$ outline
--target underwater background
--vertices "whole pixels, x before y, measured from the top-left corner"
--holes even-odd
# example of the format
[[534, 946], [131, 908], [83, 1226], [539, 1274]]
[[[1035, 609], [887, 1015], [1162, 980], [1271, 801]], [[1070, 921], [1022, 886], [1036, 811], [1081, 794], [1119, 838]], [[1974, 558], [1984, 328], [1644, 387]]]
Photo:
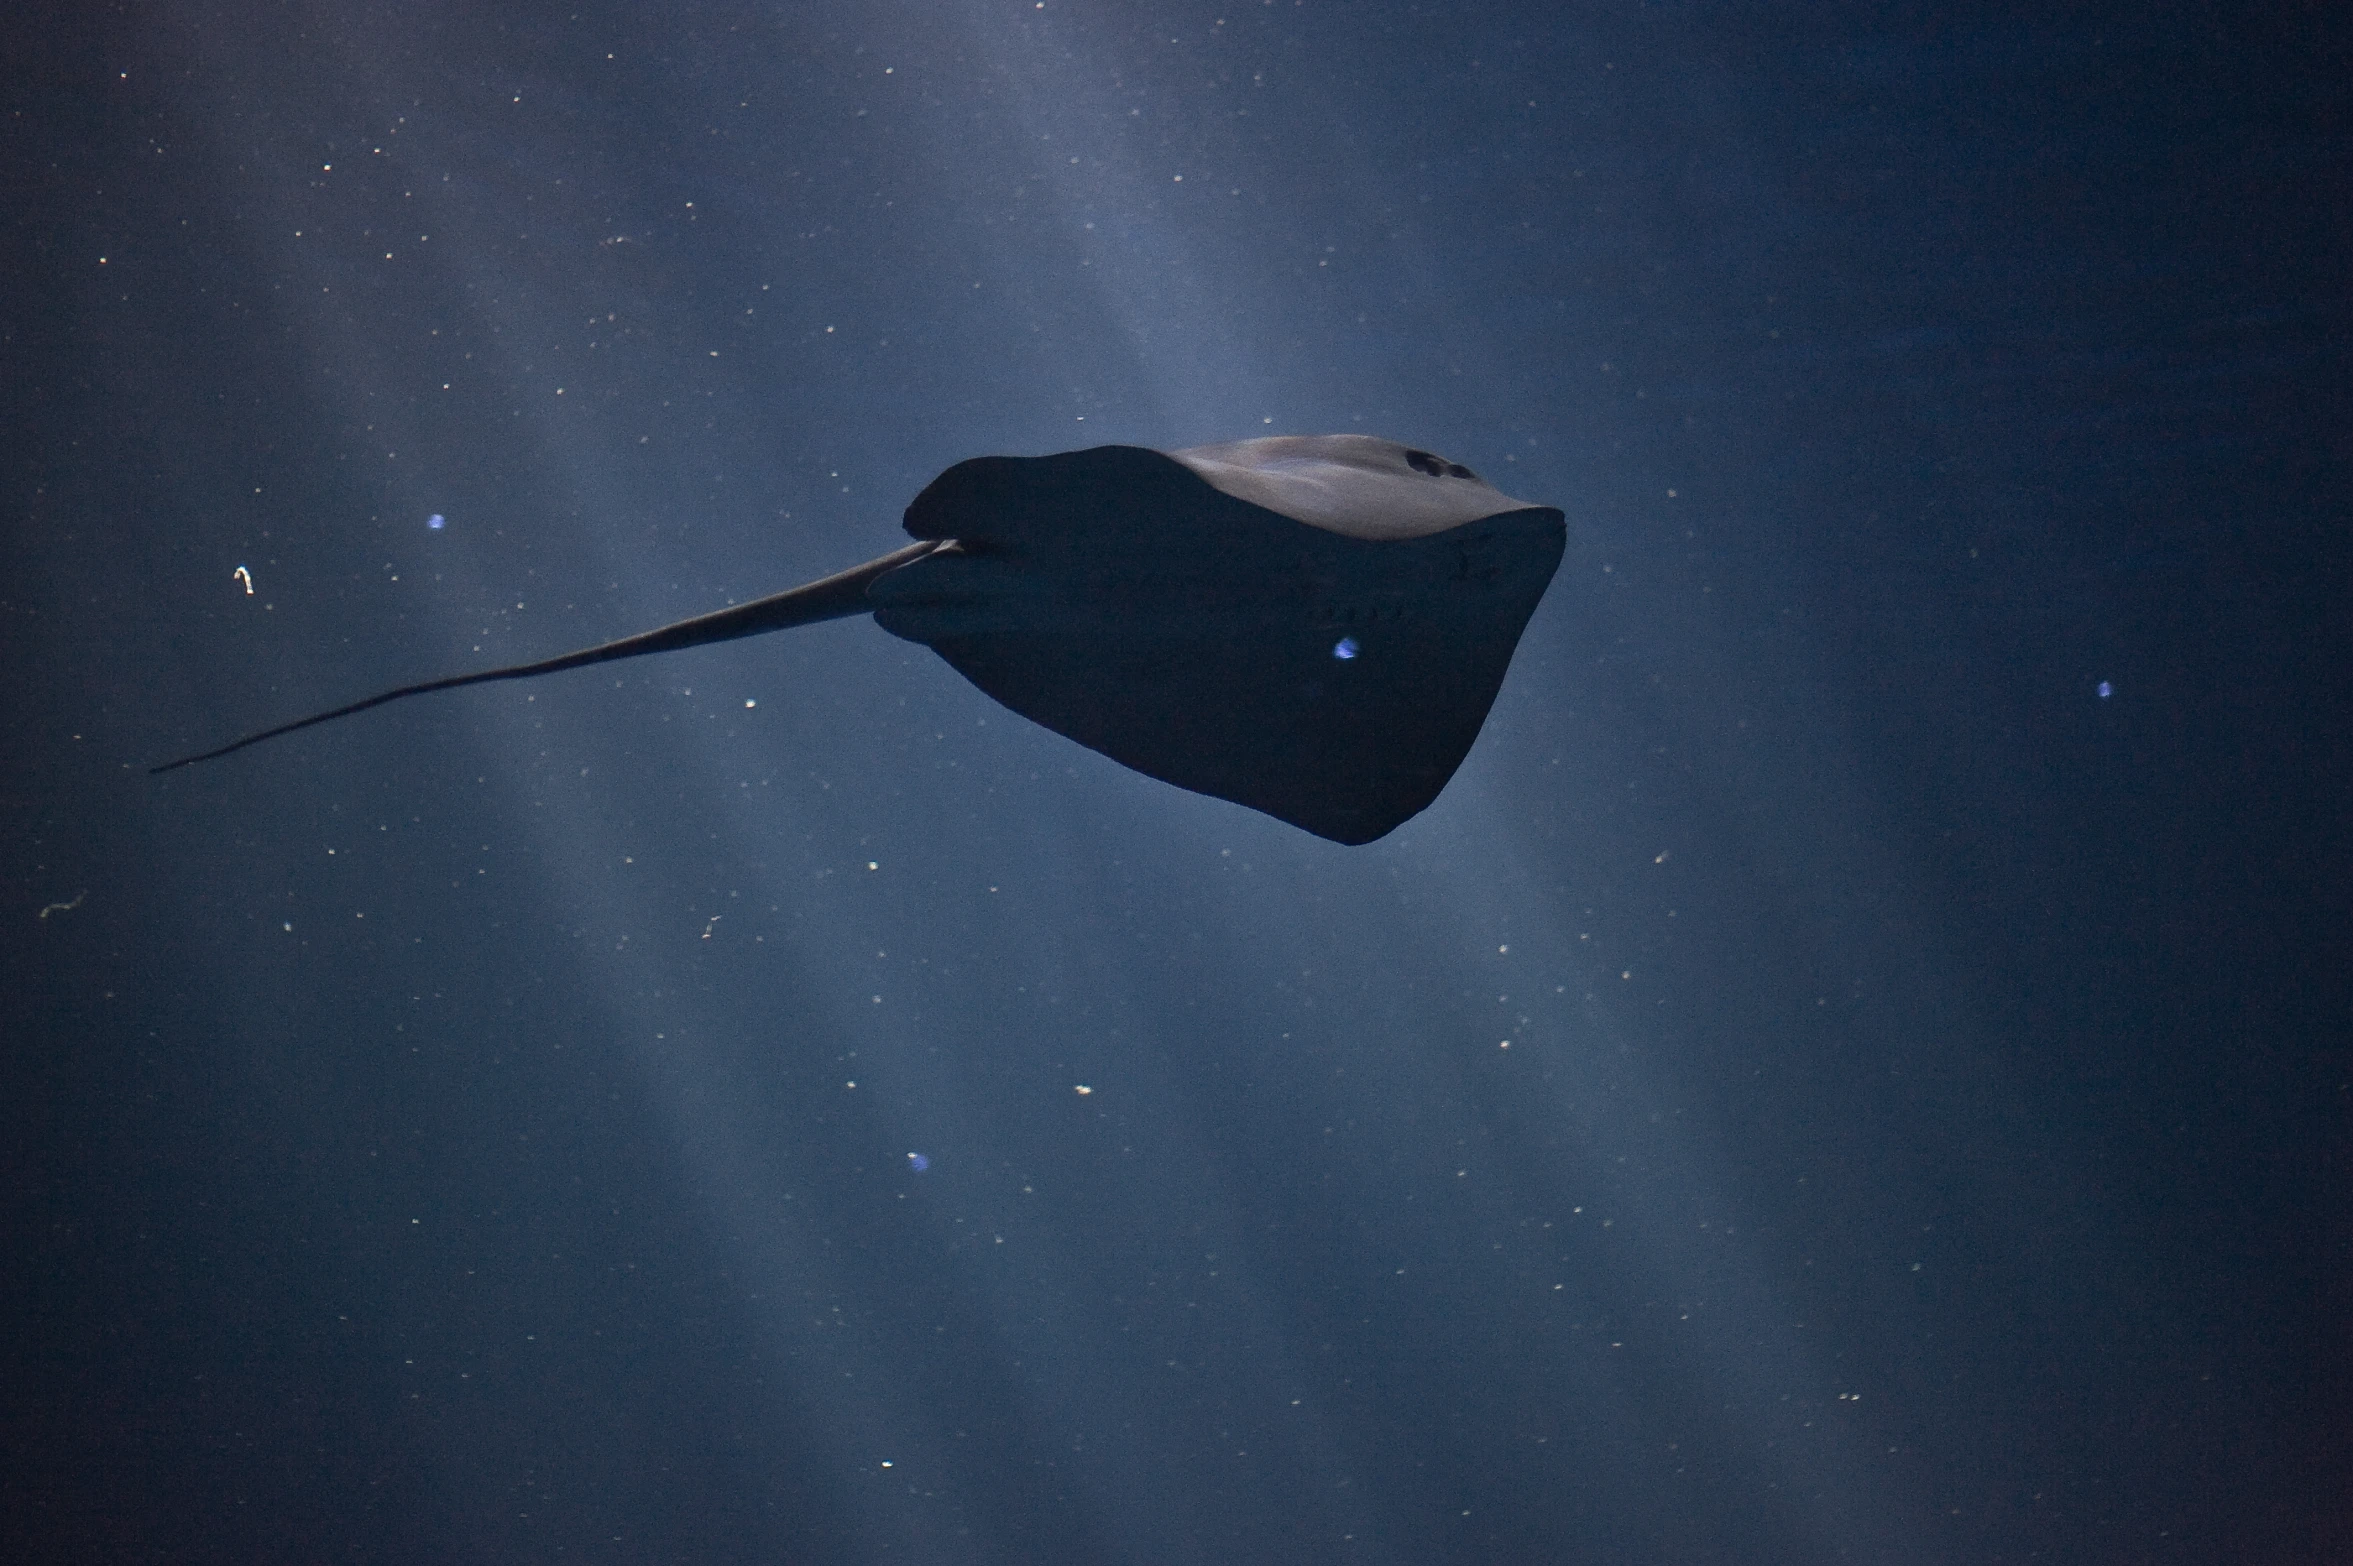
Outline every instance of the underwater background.
[[[19, 1561], [1553, 1562], [2314, 1562], [2353, 1559], [2353, 1051], [2348, 1048], [2348, 494], [2353, 492], [2353, 29], [2335, 7], [1391, 3], [1387, 0], [550, 4], [34, 0], [0, 20], [10, 82], [0, 126], [0, 890], [0, 1553]], [[395, 706], [158, 779], [146, 767], [390, 685], [551, 654], [779, 590], [893, 549], [906, 502], [964, 457], [1338, 431], [1395, 436], [1568, 515], [1568, 551], [1465, 767], [1426, 813], [1359, 849], [1137, 775], [1017, 717], [866, 619]]]

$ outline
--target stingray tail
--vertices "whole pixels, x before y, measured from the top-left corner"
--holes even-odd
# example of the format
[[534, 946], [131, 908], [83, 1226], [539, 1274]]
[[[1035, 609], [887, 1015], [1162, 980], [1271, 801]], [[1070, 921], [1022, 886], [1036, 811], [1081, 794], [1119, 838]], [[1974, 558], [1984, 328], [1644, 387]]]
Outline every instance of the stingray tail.
[[223, 746], [149, 768], [154, 775], [228, 755], [260, 742], [408, 697], [468, 685], [544, 675], [603, 662], [708, 644], [840, 618], [869, 610], [865, 589], [875, 578], [941, 548], [941, 540], [924, 540], [849, 570], [768, 597], [545, 660], [441, 678], [392, 689], [346, 705], [243, 736]]

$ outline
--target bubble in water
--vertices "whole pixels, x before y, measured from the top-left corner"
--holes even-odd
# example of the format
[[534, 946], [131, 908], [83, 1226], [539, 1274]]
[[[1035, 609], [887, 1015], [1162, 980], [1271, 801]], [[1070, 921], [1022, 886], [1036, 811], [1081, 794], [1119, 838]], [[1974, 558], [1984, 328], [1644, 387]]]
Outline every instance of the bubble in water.
[[2098, 697], [2103, 700], [2111, 698], [2113, 691], [2111, 683], [2104, 680], [2098, 683], [2096, 692]]
[[920, 1173], [928, 1169], [930, 1165], [930, 1161], [926, 1155], [920, 1152], [910, 1152], [906, 1155], [911, 1172]]
[[1344, 637], [1333, 647], [1332, 654], [1335, 659], [1344, 661], [1353, 659], [1359, 651], [1359, 645], [1353, 637]]
[[429, 516], [426, 524], [429, 529], [436, 530], [442, 530], [445, 526], [445, 518], [442, 514], [436, 513]]

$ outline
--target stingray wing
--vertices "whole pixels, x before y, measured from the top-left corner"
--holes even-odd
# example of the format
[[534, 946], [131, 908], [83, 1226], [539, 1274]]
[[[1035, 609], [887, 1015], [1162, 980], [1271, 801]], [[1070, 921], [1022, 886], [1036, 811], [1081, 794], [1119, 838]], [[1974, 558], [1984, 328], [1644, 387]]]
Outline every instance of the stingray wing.
[[1257, 809], [1329, 840], [1356, 845], [1381, 837], [1435, 799], [1475, 740], [1525, 626], [1560, 560], [1566, 533], [1560, 511], [1523, 506], [1414, 538], [1370, 540], [1311, 526], [1215, 488], [1181, 463], [1146, 448], [1112, 446], [1040, 458], [982, 458], [952, 466], [909, 507], [909, 533], [956, 543], [873, 581], [867, 593], [885, 630], [929, 645], [975, 685], [1014, 711], [1152, 777]]

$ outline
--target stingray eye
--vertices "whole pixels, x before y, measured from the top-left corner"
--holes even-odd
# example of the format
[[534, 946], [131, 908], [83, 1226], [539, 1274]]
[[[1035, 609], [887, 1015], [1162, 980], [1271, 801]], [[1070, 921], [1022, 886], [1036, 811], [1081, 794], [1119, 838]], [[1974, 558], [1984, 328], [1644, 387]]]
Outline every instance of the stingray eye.
[[1447, 463], [1444, 468], [1448, 475], [1457, 478], [1478, 481], [1478, 475], [1467, 467], [1456, 463]]
[[1405, 460], [1415, 471], [1431, 476], [1441, 476], [1445, 474], [1449, 466], [1446, 462], [1430, 453], [1418, 450], [1408, 450], [1405, 454]]

